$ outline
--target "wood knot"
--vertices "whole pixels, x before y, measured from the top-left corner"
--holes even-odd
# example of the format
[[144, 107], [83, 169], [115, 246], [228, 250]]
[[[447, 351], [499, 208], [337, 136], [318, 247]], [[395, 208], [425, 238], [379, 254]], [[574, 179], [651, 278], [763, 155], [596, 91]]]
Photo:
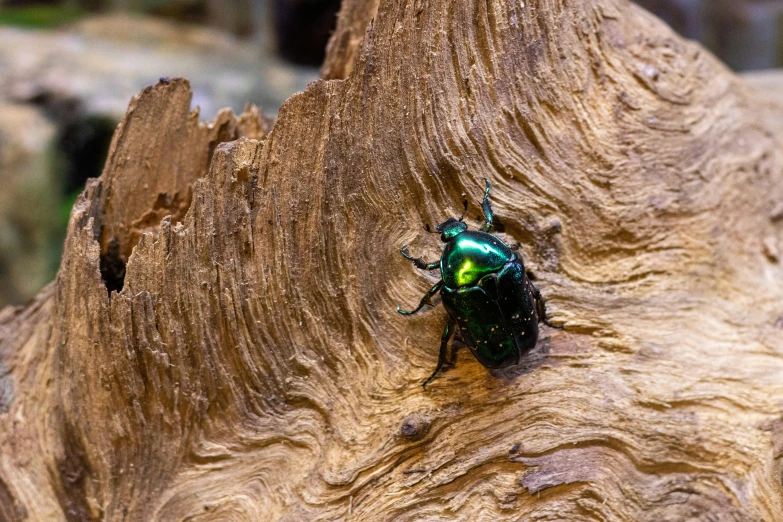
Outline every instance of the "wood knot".
[[429, 430], [430, 424], [430, 420], [427, 418], [419, 414], [410, 414], [403, 422], [399, 431], [401, 436], [411, 441], [417, 441], [423, 438]]
[[511, 461], [517, 461], [522, 457], [521, 448], [521, 443], [515, 443], [509, 451], [508, 458]]

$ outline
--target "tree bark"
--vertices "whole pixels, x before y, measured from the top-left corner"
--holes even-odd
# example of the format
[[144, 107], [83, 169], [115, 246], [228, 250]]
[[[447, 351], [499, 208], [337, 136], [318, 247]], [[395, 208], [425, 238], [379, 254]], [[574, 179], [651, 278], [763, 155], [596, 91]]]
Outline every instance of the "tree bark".
[[[188, 86], [180, 80], [151, 87], [130, 105], [102, 178], [90, 184], [73, 209], [59, 278], [28, 307], [0, 311], [0, 518], [11, 520], [610, 520], [614, 521], [779, 520], [783, 517], [780, 457], [783, 453], [783, 277], [779, 249], [783, 228], [783, 106], [755, 92], [696, 44], [681, 40], [658, 20], [625, 0], [382, 1], [342, 80], [317, 82], [285, 103], [270, 134], [258, 114], [222, 115], [207, 127], [187, 113]], [[437, 277], [416, 270], [396, 252], [403, 243], [427, 259], [436, 259], [442, 245], [423, 228], [460, 213], [463, 192], [472, 200], [467, 222], [477, 224], [483, 176], [492, 180], [499, 238], [520, 248], [562, 332], [544, 327], [537, 347], [518, 368], [489, 372], [462, 349], [455, 364], [423, 391], [421, 384], [434, 368], [445, 315], [440, 308], [406, 319], [394, 309], [416, 303]]]

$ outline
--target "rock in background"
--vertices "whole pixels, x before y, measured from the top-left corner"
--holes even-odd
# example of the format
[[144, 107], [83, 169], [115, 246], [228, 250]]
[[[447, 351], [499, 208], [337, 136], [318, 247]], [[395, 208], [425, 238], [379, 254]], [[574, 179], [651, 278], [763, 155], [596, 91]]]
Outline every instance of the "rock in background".
[[130, 97], [160, 78], [181, 76], [189, 78], [194, 91], [194, 105], [198, 105], [204, 114], [214, 115], [221, 107], [230, 107], [239, 114], [247, 103], [257, 104], [268, 114], [275, 114], [283, 101], [318, 77], [315, 68], [296, 67], [260, 50], [254, 43], [240, 41], [220, 31], [134, 15], [115, 14], [89, 18], [64, 31], [48, 32], [33, 31], [0, 26], [0, 98], [29, 102], [47, 97], [79, 99], [84, 105], [84, 111], [90, 114], [112, 115], [118, 119], [123, 115]]
[[0, 305], [10, 303], [22, 303], [32, 297], [46, 284], [52, 280], [59, 264], [59, 255], [64, 234], [60, 225], [61, 220], [57, 210], [62, 203], [63, 197], [56, 166], [54, 140], [56, 129], [40, 110], [30, 105], [0, 103], [0, 193]]

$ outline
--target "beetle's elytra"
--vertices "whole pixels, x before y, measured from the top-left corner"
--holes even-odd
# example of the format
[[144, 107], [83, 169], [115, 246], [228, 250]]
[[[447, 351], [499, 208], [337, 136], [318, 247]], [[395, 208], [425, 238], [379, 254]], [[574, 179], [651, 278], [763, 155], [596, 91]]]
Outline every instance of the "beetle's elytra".
[[449, 319], [443, 331], [438, 362], [434, 373], [423, 383], [424, 388], [436, 376], [445, 362], [448, 343], [457, 327], [476, 359], [487, 368], [501, 368], [517, 364], [522, 356], [536, 346], [539, 321], [549, 324], [546, 320], [545, 303], [539, 291], [528, 279], [522, 260], [501, 240], [488, 232], [492, 226], [493, 214], [489, 200], [490, 182], [484, 178], [486, 186], [482, 206], [485, 221], [478, 231], [469, 231], [462, 219], [450, 218], [436, 227], [446, 245], [439, 261], [431, 263], [410, 256], [406, 251], [407, 245], [399, 251], [418, 268], [428, 270], [440, 269], [441, 280], [428, 291], [415, 310], [407, 312], [398, 307], [398, 312], [404, 315], [413, 315], [422, 309], [432, 296], [440, 291], [443, 304], [448, 313]]

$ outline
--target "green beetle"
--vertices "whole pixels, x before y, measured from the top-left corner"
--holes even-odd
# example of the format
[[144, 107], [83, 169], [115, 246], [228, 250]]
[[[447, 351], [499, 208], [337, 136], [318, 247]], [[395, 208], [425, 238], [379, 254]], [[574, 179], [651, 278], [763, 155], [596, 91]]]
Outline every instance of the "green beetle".
[[518, 364], [521, 357], [537, 344], [539, 320], [550, 326], [546, 319], [545, 303], [538, 289], [530, 282], [521, 259], [501, 240], [488, 232], [492, 226], [493, 214], [489, 200], [490, 182], [484, 178], [486, 186], [482, 206], [485, 221], [478, 231], [468, 231], [463, 219], [450, 218], [436, 227], [446, 245], [439, 261], [431, 263], [410, 256], [406, 251], [407, 245], [399, 251], [419, 269], [432, 270], [439, 269], [442, 279], [429, 290], [415, 310], [408, 312], [397, 306], [397, 311], [404, 315], [412, 315], [420, 311], [437, 292], [441, 292], [442, 302], [450, 318], [443, 331], [438, 361], [435, 371], [423, 384], [425, 388], [441, 369], [446, 359], [447, 345], [457, 326], [476, 359], [487, 368], [501, 368]]

